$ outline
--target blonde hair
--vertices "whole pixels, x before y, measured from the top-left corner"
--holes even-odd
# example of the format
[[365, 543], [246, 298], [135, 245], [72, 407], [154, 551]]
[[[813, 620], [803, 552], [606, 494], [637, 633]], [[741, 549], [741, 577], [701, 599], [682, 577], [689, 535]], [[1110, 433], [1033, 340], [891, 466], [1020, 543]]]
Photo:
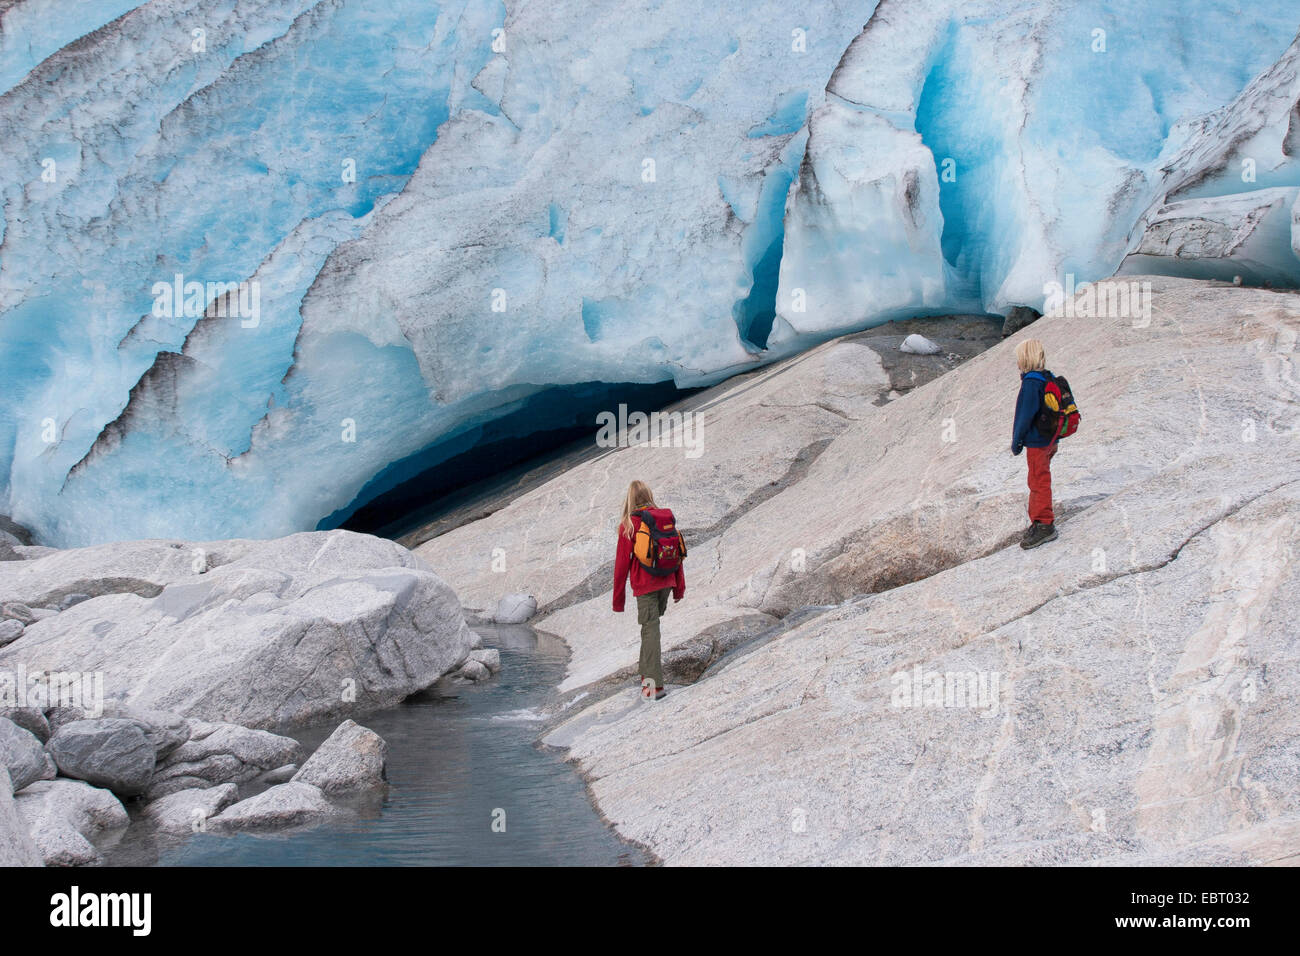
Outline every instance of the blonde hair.
[[1045, 351], [1041, 341], [1036, 339], [1028, 339], [1018, 344], [1015, 353], [1018, 366], [1021, 372], [1040, 371], [1046, 367]]
[[621, 533], [630, 538], [633, 530], [632, 513], [645, 508], [657, 508], [650, 488], [641, 480], [634, 480], [629, 485], [623, 506], [620, 527]]

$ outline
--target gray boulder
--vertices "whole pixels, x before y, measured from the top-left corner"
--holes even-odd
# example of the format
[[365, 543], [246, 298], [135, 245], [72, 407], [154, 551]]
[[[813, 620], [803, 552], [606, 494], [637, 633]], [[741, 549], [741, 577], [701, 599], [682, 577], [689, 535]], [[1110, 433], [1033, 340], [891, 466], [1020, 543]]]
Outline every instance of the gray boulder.
[[517, 593], [504, 595], [498, 602], [492, 618], [495, 623], [504, 624], [521, 624], [527, 621], [535, 615], [538, 606], [536, 598], [530, 594]]
[[344, 811], [330, 803], [319, 788], [301, 781], [291, 781], [271, 788], [255, 796], [236, 803], [209, 821], [208, 829], [214, 831], [228, 831], [252, 829], [275, 829], [306, 826], [319, 823]]
[[51, 734], [48, 722], [41, 710], [35, 707], [9, 707], [0, 709], [0, 718], [8, 719], [21, 728], [32, 734], [43, 744], [48, 740]]
[[156, 748], [136, 721], [119, 718], [101, 718], [73, 722], [62, 726], [50, 739], [46, 746], [62, 775], [112, 790], [116, 794], [129, 796], [143, 793], [150, 783], [156, 765]]
[[462, 666], [456, 671], [454, 676], [466, 681], [477, 682], [488, 679], [492, 674], [482, 662], [471, 658], [466, 660]]
[[92, 595], [79, 592], [76, 592], [65, 595], [59, 602], [59, 610], [65, 610], [75, 605], [92, 599]]
[[269, 786], [287, 782], [293, 778], [299, 768], [296, 764], [287, 764], [282, 767], [276, 768], [266, 772], [255, 778], [255, 782]]
[[68, 705], [61, 705], [48, 708], [43, 712], [48, 725], [50, 737], [64, 725], [81, 720], [92, 719], [96, 716], [103, 716], [89, 713], [79, 707]]
[[9, 620], [14, 620], [25, 626], [36, 622], [36, 617], [31, 608], [21, 602], [7, 602], [0, 606], [0, 617]]
[[483, 665], [491, 674], [495, 674], [499, 672], [501, 667], [500, 652], [495, 648], [480, 648], [470, 652], [469, 659], [477, 662]]
[[24, 790], [27, 786], [39, 780], [52, 778], [55, 774], [40, 740], [30, 732], [15, 724], [12, 720], [0, 718], [0, 766], [5, 768], [15, 792]]
[[[125, 543], [136, 591], [92, 575], [112, 572], [113, 546], [78, 549], [0, 569], [0, 591], [46, 601], [70, 592], [96, 594], [96, 600], [75, 604], [0, 652], [0, 670], [22, 663], [30, 670], [99, 671], [116, 698], [138, 708], [173, 712], [186, 717], [258, 727], [290, 726], [392, 705], [429, 686], [464, 659], [473, 639], [455, 594], [415, 555], [391, 541], [343, 531], [298, 534], [274, 540], [165, 547], [166, 543]], [[239, 556], [213, 567], [188, 556], [210, 548]], [[141, 554], [157, 558], [161, 547], [164, 570], [149, 569]], [[166, 552], [185, 553], [181, 564]], [[95, 571], [97, 561], [111, 566]]]
[[20, 621], [13, 619], [0, 620], [0, 647], [10, 644], [22, 637], [25, 630], [24, 624]]
[[148, 804], [141, 815], [161, 830], [172, 833], [196, 832], [206, 830], [210, 820], [238, 801], [238, 788], [233, 782], [203, 789], [187, 789], [170, 794]]
[[79, 781], [59, 779], [34, 783], [14, 797], [16, 808], [46, 866], [72, 866], [93, 864], [101, 861], [101, 856], [91, 841], [102, 833], [127, 826], [130, 819], [121, 802], [110, 792]]
[[0, 868], [43, 865], [43, 858], [28, 832], [27, 824], [19, 815], [14, 802], [11, 784], [7, 771], [0, 765]]
[[348, 720], [343, 722], [303, 765], [293, 777], [294, 781], [311, 784], [328, 794], [348, 793], [382, 786], [386, 780], [385, 770], [387, 753], [386, 741], [372, 731]]
[[190, 739], [191, 731], [190, 721], [175, 713], [131, 707], [114, 702], [108, 702], [105, 707], [105, 716], [130, 720], [138, 726], [155, 749], [157, 761], [161, 761], [178, 747]]
[[1002, 336], [1007, 337], [1035, 322], [1041, 317], [1041, 313], [1035, 309], [1025, 306], [1013, 306], [1008, 310], [1002, 326]]
[[151, 801], [185, 789], [212, 787], [224, 783], [244, 783], [301, 758], [302, 749], [296, 740], [265, 731], [229, 724], [191, 721], [191, 737], [172, 751], [158, 764], [146, 794]]

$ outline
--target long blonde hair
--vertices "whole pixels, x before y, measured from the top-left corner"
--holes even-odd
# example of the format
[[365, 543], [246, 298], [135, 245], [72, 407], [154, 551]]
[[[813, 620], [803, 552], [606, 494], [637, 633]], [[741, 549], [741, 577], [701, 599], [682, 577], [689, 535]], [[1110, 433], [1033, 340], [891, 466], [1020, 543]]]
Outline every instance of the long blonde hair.
[[630, 538], [633, 532], [632, 513], [645, 508], [657, 508], [652, 492], [646, 484], [639, 480], [635, 480], [630, 483], [624, 501], [620, 525], [620, 530], [623, 535]]

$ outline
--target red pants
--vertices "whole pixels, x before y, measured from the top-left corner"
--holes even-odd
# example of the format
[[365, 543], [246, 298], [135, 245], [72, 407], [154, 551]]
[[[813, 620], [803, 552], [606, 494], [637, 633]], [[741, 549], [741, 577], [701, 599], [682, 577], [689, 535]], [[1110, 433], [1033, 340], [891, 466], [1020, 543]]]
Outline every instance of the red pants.
[[1032, 522], [1053, 523], [1053, 518], [1050, 462], [1058, 447], [1055, 443], [1050, 446], [1042, 448], [1026, 447], [1026, 453], [1028, 468], [1028, 486], [1029, 490], [1028, 513]]

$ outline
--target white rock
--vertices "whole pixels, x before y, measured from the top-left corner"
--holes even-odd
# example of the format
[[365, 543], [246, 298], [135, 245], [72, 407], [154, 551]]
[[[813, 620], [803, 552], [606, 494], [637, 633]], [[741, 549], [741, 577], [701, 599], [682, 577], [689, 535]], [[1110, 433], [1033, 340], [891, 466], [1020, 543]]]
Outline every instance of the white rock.
[[530, 594], [510, 594], [502, 597], [496, 606], [493, 616], [493, 622], [501, 624], [520, 624], [526, 622], [537, 612], [537, 599]]
[[[332, 714], [389, 706], [430, 685], [465, 657], [472, 639], [455, 595], [419, 558], [392, 542], [345, 531], [300, 534], [264, 542], [231, 542], [171, 549], [166, 542], [125, 544], [139, 591], [153, 591], [152, 597], [134, 593], [107, 593], [31, 626], [22, 640], [0, 651], [0, 671], [23, 663], [29, 671], [101, 671], [112, 696], [134, 707], [258, 727], [300, 724]], [[109, 561], [99, 573], [115, 577], [93, 579], [94, 570], [113, 546], [61, 551], [57, 556], [18, 563], [18, 572], [0, 569], [0, 593], [32, 594], [50, 586], [88, 592], [122, 587], [121, 569]], [[240, 555], [201, 574], [169, 557], [209, 549]], [[162, 550], [164, 570], [146, 581], [144, 554], [156, 557]], [[355, 688], [356, 703], [343, 702], [348, 688]]]
[[9, 775], [4, 768], [0, 766], [0, 867], [44, 866], [41, 854], [29, 834], [26, 822], [19, 816], [14, 803]]
[[233, 782], [202, 789], [190, 789], [174, 792], [148, 804], [141, 815], [162, 830], [174, 833], [193, 832], [207, 828], [208, 821], [238, 801], [238, 788]]
[[74, 866], [99, 862], [101, 856], [91, 841], [102, 832], [127, 826], [129, 819], [125, 808], [111, 792], [80, 781], [58, 779], [35, 782], [16, 795], [15, 801], [18, 812], [47, 866]]
[[469, 658], [483, 665], [489, 671], [493, 674], [499, 673], [501, 667], [500, 652], [495, 648], [484, 648], [482, 649], [474, 650], [470, 652]]
[[12, 786], [19, 792], [36, 780], [53, 778], [52, 766], [40, 740], [30, 732], [6, 718], [0, 718], [0, 766], [7, 770]]
[[385, 770], [387, 754], [387, 744], [380, 736], [348, 719], [342, 723], [320, 746], [295, 774], [292, 780], [317, 786], [322, 792], [332, 795], [359, 791], [381, 786], [386, 782]]
[[14, 619], [5, 619], [0, 621], [0, 648], [15, 641], [23, 635], [25, 628], [22, 622]]
[[209, 821], [208, 828], [213, 831], [228, 831], [250, 829], [279, 829], [317, 824], [343, 812], [327, 800], [323, 792], [315, 786], [299, 781], [292, 781], [272, 787], [260, 794], [236, 803]]
[[937, 354], [941, 351], [941, 347], [935, 343], [921, 335], [914, 333], [906, 337], [899, 347], [902, 352], [914, 354], [927, 355]]
[[146, 796], [152, 800], [186, 789], [211, 787], [223, 783], [243, 783], [299, 759], [301, 755], [301, 746], [291, 738], [264, 731], [231, 724], [190, 721], [191, 738], [170, 752], [155, 771]]
[[473, 659], [468, 659], [454, 675], [467, 681], [476, 682], [488, 679], [491, 675], [489, 669], [482, 663]]

